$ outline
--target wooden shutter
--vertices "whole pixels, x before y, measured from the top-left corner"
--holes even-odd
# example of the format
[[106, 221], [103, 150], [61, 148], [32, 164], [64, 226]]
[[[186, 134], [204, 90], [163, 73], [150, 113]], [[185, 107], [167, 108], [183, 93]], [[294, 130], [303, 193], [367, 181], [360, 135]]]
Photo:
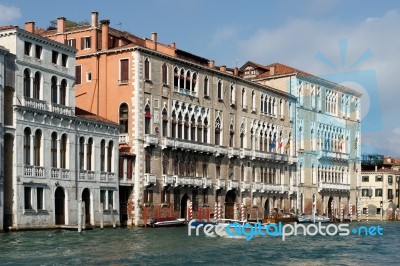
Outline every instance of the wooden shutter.
[[76, 77], [75, 84], [81, 84], [81, 65], [77, 66], [76, 67]]

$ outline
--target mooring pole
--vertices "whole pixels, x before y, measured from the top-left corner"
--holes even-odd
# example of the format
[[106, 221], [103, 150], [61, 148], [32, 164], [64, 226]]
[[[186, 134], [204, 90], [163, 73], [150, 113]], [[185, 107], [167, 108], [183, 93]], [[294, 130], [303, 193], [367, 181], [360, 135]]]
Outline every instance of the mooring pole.
[[99, 209], [100, 215], [100, 229], [103, 229], [104, 225], [104, 220], [102, 219], [104, 219], [103, 215], [104, 211], [103, 213], [104, 206], [103, 208], [104, 204], [105, 203], [100, 203], [100, 211]]
[[114, 213], [112, 204], [109, 205], [111, 215], [112, 225], [113, 223], [113, 228], [117, 227], [116, 226], [114, 217]]
[[82, 209], [81, 207], [82, 211], [82, 229], [85, 230], [86, 228], [86, 216], [85, 201], [82, 201]]
[[78, 203], [78, 233], [81, 233], [82, 229], [82, 203], [80, 200]]

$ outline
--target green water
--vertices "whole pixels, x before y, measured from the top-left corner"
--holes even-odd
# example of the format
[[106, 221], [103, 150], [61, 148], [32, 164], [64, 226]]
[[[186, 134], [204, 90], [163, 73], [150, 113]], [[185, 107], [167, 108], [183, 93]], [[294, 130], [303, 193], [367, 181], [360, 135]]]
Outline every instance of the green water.
[[[289, 237], [283, 242], [281, 237], [257, 237], [249, 241], [239, 238], [207, 237], [203, 234], [199, 236], [188, 236], [188, 227], [172, 228], [138, 228], [96, 229], [79, 234], [75, 231], [39, 231], [0, 233], [0, 265], [199, 265], [342, 265], [400, 265], [400, 223], [386, 222], [370, 223], [366, 226], [379, 225], [384, 228], [384, 236], [358, 236], [352, 234], [348, 236], [305, 236]], [[352, 223], [349, 228], [357, 227], [363, 224]]]

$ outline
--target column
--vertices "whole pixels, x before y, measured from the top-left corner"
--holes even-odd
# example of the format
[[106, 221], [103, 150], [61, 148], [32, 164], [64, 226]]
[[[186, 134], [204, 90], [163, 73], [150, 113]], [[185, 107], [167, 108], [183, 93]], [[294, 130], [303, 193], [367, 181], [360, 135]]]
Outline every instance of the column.
[[58, 137], [57, 142], [57, 168], [60, 168], [61, 166], [61, 148], [60, 150], [61, 145], [61, 141]]
[[86, 140], [85, 139], [84, 148], [84, 152], [83, 150], [84, 154], [84, 162], [83, 169], [86, 170], [87, 170], [87, 145], [88, 145]]
[[35, 165], [34, 150], [35, 142], [35, 138], [33, 134], [33, 133], [32, 131], [30, 138], [31, 138], [30, 143], [31, 141], [30, 146], [30, 165]]
[[56, 88], [57, 86], [57, 104], [60, 104], [60, 84], [57, 84]]
[[30, 77], [31, 80], [30, 85], [30, 98], [33, 98], [33, 93], [34, 81], [34, 77]]
[[108, 172], [108, 145], [105, 145], [105, 156], [104, 160], [105, 158], [104, 165], [104, 172]]

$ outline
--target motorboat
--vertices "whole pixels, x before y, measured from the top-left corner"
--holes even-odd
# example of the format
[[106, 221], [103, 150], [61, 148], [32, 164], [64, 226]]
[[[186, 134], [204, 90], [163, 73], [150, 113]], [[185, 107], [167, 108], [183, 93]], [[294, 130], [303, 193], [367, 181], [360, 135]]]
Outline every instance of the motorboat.
[[315, 215], [315, 219], [313, 215], [302, 215], [297, 218], [297, 222], [302, 223], [320, 223], [318, 222], [325, 223], [330, 222], [330, 218], [328, 216], [320, 215]]
[[150, 222], [150, 226], [155, 227], [173, 227], [182, 226], [186, 225], [185, 220], [184, 218], [179, 218], [179, 219], [172, 217], [164, 217], [166, 218], [152, 219]]

